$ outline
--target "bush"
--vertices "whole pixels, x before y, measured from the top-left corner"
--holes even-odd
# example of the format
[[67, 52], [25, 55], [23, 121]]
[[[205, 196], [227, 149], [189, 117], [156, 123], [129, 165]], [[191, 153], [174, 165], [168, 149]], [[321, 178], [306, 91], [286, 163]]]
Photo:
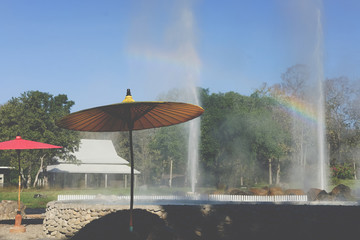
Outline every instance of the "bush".
[[337, 177], [332, 177], [331, 180], [331, 184], [335, 186], [339, 185], [341, 183], [340, 179], [336, 178]]
[[333, 165], [331, 168], [331, 173], [333, 178], [342, 179], [353, 179], [354, 177], [354, 172], [353, 168], [351, 164], [344, 164], [342, 165]]

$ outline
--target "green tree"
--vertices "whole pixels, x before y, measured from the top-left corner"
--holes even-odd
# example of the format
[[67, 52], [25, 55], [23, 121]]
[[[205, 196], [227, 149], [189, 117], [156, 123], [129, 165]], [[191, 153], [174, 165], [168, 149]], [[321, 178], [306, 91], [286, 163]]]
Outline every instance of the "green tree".
[[[327, 79], [325, 82], [326, 110], [327, 138], [329, 145], [329, 152], [331, 165], [343, 164], [348, 163], [354, 166], [354, 172], [356, 173], [356, 167], [359, 163], [359, 160], [355, 153], [360, 149], [360, 109], [359, 105], [360, 101], [360, 89], [350, 83], [349, 79], [346, 77], [338, 77], [340, 78]], [[353, 175], [356, 179], [356, 174]]]
[[[235, 186], [242, 185], [245, 181], [249, 184], [259, 181], [263, 181], [267, 175], [263, 172], [268, 168], [269, 159], [278, 161], [277, 167], [279, 167], [281, 157], [286, 154], [284, 146], [288, 140], [288, 136], [273, 114], [277, 108], [277, 103], [274, 99], [259, 91], [256, 92], [249, 97], [232, 92], [215, 94], [209, 94], [208, 90], [202, 90], [202, 100], [205, 112], [202, 118], [201, 158], [205, 169], [213, 179], [214, 184], [219, 187], [223, 185], [230, 186]], [[278, 179], [280, 174], [280, 167], [278, 173]]]
[[201, 163], [204, 169], [205, 177], [208, 183], [213, 182], [218, 187], [223, 184], [222, 181], [222, 177], [226, 176], [226, 168], [227, 164], [223, 159], [227, 159], [228, 149], [227, 139], [229, 136], [223, 134], [224, 129], [222, 128], [227, 120], [226, 116], [233, 110], [234, 102], [233, 98], [236, 94], [232, 92], [225, 94], [220, 93], [218, 94], [209, 94], [209, 89], [203, 89], [200, 94], [202, 105], [205, 110], [204, 114], [202, 115], [201, 130], [201, 144], [200, 148], [201, 156]]
[[159, 156], [154, 167], [156, 166], [157, 176], [161, 178], [161, 177], [166, 175], [170, 175], [170, 167], [171, 163], [173, 167], [173, 174], [186, 175], [187, 157], [187, 132], [185, 128], [186, 124], [182, 124], [178, 125], [161, 128], [156, 130], [154, 137], [150, 144], [150, 149], [156, 149], [159, 155]]
[[[286, 146], [289, 140], [289, 133], [280, 120], [279, 111], [279, 104], [275, 99], [268, 95], [267, 91], [257, 91], [249, 97], [249, 101], [253, 104], [246, 115], [249, 122], [248, 126], [248, 135], [252, 136], [251, 150], [256, 156], [257, 163], [259, 164], [260, 168], [264, 170], [268, 167], [268, 174], [269, 184], [273, 184], [273, 168], [276, 168], [276, 183], [280, 182], [280, 162], [286, 154]], [[266, 175], [263, 172], [262, 175]]]
[[360, 141], [359, 121], [360, 117], [357, 103], [360, 97], [360, 91], [356, 87], [352, 86], [347, 77], [339, 77], [341, 78], [327, 79], [325, 83], [326, 97], [326, 105], [327, 115], [326, 120], [328, 129], [327, 133], [330, 146], [330, 155], [332, 163], [340, 163], [349, 162], [351, 157], [350, 152], [354, 147], [359, 145]]
[[[55, 96], [48, 93], [37, 91], [29, 91], [24, 93], [19, 97], [10, 100], [0, 108], [0, 140], [3, 141], [14, 139], [17, 134], [25, 139], [57, 145], [64, 147], [60, 150], [27, 150], [21, 152], [21, 168], [23, 179], [29, 188], [32, 183], [35, 187], [40, 173], [45, 170], [47, 165], [54, 163], [56, 157], [70, 161], [75, 161], [75, 157], [71, 154], [78, 148], [79, 142], [79, 135], [77, 132], [59, 128], [55, 124], [56, 120], [70, 113], [70, 108], [74, 105], [73, 101], [68, 100], [67, 96], [62, 94]], [[0, 151], [1, 158], [15, 168], [18, 169], [18, 163], [14, 151]]]

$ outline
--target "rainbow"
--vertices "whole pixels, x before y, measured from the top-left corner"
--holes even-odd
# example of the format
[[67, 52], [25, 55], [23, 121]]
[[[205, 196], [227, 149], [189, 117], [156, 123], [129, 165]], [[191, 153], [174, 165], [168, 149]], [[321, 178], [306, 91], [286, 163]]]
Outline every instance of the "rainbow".
[[315, 107], [302, 99], [291, 96], [286, 96], [282, 94], [275, 94], [277, 95], [273, 98], [283, 107], [282, 109], [291, 114], [308, 121], [312, 123], [316, 123], [318, 121], [318, 117], [317, 112]]

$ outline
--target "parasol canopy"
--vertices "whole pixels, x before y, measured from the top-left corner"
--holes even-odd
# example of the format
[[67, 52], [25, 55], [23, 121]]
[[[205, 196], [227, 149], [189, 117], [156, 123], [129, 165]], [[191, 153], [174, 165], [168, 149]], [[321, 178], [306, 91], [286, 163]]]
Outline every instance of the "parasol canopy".
[[15, 150], [17, 151], [18, 159], [18, 171], [19, 175], [18, 190], [18, 209], [17, 214], [15, 218], [15, 226], [9, 230], [11, 231], [9, 232], [24, 232], [26, 231], [25, 227], [21, 225], [22, 218], [20, 214], [20, 202], [21, 182], [21, 178], [20, 169], [21, 171], [20, 162], [20, 150], [33, 149], [48, 149], [61, 148], [63, 147], [59, 146], [38, 142], [22, 139], [21, 136], [15, 136], [17, 137], [13, 140], [5, 141], [4, 142], [0, 142], [0, 150]]
[[63, 128], [80, 131], [101, 132], [125, 131], [134, 130], [138, 130], [163, 127], [182, 123], [197, 117], [201, 115], [204, 111], [201, 107], [194, 105], [185, 103], [173, 102], [157, 102], [126, 102], [93, 108], [76, 112], [66, 116], [56, 123], [58, 126]]
[[17, 137], [13, 140], [6, 141], [2, 142], [0, 142], [0, 150], [16, 150], [35, 149], [47, 149], [58, 148], [62, 148], [61, 146], [57, 146], [40, 142], [33, 141], [22, 139], [21, 136], [15, 136]]

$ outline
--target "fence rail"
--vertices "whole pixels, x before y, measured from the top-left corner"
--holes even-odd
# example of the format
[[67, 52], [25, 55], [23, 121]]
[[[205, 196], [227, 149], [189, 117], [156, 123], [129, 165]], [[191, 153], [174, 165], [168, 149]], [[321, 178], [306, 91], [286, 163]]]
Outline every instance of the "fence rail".
[[58, 199], [58, 201], [73, 200], [88, 200], [95, 199], [96, 197], [96, 195], [58, 195], [57, 201]]
[[[194, 200], [213, 201], [236, 202], [301, 202], [308, 201], [307, 195], [282, 195], [268, 196], [246, 195], [187, 195], [183, 196], [171, 195], [157, 195], [153, 196], [139, 195], [134, 196], [134, 200], [180, 200], [178, 201], [185, 200]], [[100, 199], [97, 195], [58, 195], [58, 201], [77, 200], [83, 200]], [[130, 196], [116, 196], [116, 199], [121, 200], [130, 200]], [[101, 195], [101, 199], [105, 199], [105, 196]]]

